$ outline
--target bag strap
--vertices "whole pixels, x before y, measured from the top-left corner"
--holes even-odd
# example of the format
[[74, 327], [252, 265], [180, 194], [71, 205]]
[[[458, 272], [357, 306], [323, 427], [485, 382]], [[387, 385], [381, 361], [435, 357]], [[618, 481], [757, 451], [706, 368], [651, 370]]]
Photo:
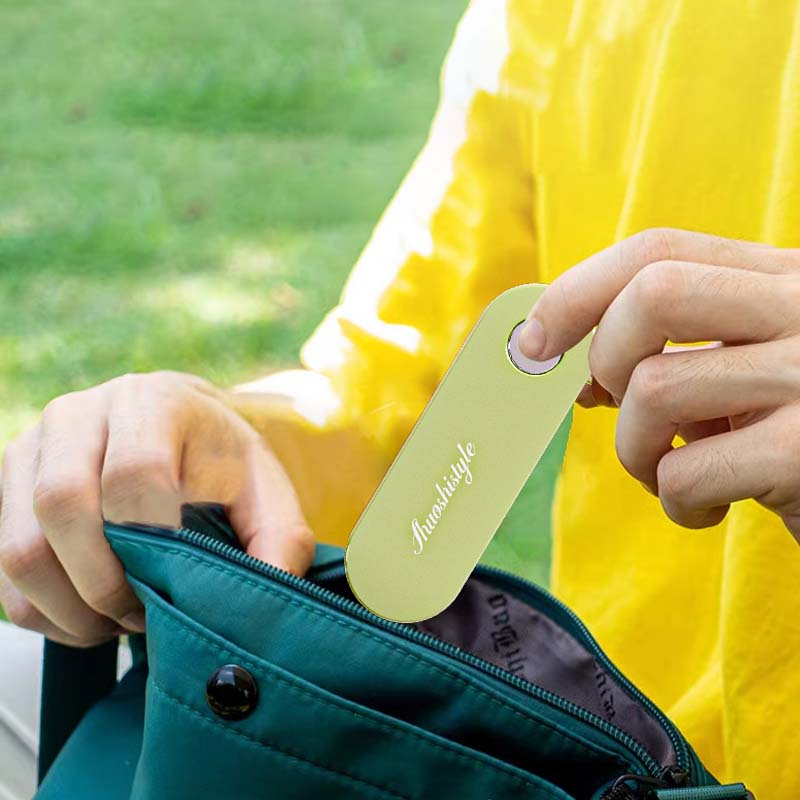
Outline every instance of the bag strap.
[[61, 749], [86, 712], [98, 701], [110, 692], [116, 684], [118, 643], [116, 639], [91, 648], [82, 649], [69, 647], [49, 640], [45, 641], [42, 679], [38, 768], [38, 782], [41, 783]]

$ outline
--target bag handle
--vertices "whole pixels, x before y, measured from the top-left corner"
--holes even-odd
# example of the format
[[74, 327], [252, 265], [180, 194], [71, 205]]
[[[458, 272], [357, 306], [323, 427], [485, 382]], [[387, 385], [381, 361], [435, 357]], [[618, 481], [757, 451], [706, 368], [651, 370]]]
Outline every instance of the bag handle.
[[38, 767], [38, 783], [41, 783], [61, 749], [87, 711], [114, 688], [116, 683], [118, 639], [90, 648], [80, 649], [45, 640], [42, 678]]

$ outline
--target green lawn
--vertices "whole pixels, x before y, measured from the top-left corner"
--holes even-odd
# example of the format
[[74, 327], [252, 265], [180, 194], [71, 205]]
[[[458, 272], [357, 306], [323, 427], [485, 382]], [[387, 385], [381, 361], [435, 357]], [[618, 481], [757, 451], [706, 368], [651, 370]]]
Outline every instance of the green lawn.
[[[0, 443], [22, 430], [52, 396], [127, 372], [171, 368], [199, 373], [225, 385], [295, 362], [299, 346], [337, 297], [349, 269], [424, 138], [436, 103], [439, 67], [465, 0], [372, 0], [305, 0], [292, 3], [188, 0], [166, 2], [9, 0], [0, 5], [0, 97]], [[553, 451], [491, 548], [489, 559], [544, 579], [549, 548], [546, 535], [552, 477], [560, 453]]]

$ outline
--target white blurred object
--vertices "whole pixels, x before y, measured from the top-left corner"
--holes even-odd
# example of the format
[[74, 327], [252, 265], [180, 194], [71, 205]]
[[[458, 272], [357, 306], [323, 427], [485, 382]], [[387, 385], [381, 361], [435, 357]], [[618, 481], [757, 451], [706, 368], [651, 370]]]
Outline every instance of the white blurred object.
[[36, 759], [38, 743], [38, 725], [43, 637], [39, 635], [0, 621], [0, 800], [26, 800], [34, 794], [36, 780]]

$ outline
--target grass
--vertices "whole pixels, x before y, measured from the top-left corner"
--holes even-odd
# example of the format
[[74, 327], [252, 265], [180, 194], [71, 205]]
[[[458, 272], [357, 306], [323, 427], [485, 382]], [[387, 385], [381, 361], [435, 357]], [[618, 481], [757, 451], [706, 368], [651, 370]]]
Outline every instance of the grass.
[[[0, 366], [0, 442], [6, 442], [33, 421], [50, 397], [131, 371], [173, 368], [202, 374], [224, 386], [296, 362], [298, 348], [336, 298], [350, 268], [424, 138], [437, 101], [439, 67], [465, 0], [407, 0], [401, 5], [383, 0], [306, 0], [290, 3], [129, 0], [45, 2], [13, 0], [0, 6], [0, 48], [7, 55], [0, 67]], [[558, 463], [562, 436], [491, 546], [487, 559], [545, 581], [549, 548], [546, 535], [553, 475]]]

